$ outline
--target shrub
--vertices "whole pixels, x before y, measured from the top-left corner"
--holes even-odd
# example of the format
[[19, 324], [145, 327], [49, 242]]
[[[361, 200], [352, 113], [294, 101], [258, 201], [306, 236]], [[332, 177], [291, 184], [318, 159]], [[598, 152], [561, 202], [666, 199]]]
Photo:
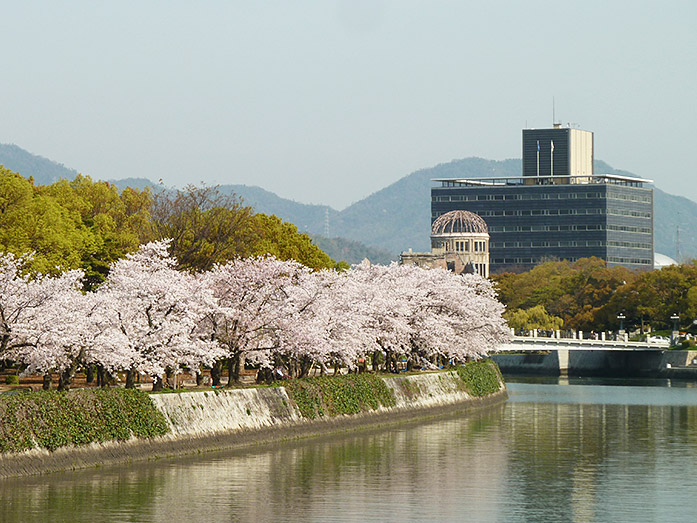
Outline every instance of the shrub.
[[19, 377], [16, 375], [12, 374], [5, 376], [5, 384], [11, 385], [15, 385], [19, 384]]
[[492, 360], [481, 360], [470, 362], [465, 365], [456, 368], [458, 375], [463, 382], [467, 392], [474, 396], [483, 396], [494, 393], [499, 390], [501, 377], [500, 372], [496, 364]]

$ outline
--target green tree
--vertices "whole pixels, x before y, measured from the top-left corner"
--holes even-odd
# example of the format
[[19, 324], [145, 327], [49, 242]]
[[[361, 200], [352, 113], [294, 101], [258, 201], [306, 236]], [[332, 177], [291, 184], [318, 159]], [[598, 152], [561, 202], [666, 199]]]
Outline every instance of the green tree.
[[80, 267], [83, 254], [92, 248], [93, 242], [90, 233], [83, 225], [78, 214], [60, 204], [56, 198], [33, 185], [33, 180], [25, 178], [4, 168], [0, 168], [0, 251], [13, 253], [19, 255], [34, 253], [27, 265], [27, 269], [47, 273], [56, 273], [63, 269], [76, 268]]
[[170, 238], [172, 253], [177, 259], [180, 268], [199, 271], [208, 270], [218, 263], [223, 263], [238, 256], [246, 257], [254, 253], [253, 246], [260, 237], [259, 227], [253, 216], [253, 208], [243, 205], [240, 199], [233, 195], [222, 194], [217, 187], [212, 187], [188, 185], [184, 190], [171, 191], [163, 190], [154, 196], [152, 211], [152, 232], [154, 239]]
[[342, 262], [338, 263], [333, 260], [314, 243], [308, 235], [300, 233], [294, 224], [283, 221], [274, 215], [269, 216], [261, 213], [254, 216], [260, 235], [253, 247], [253, 254], [258, 255], [270, 254], [284, 261], [289, 260], [295, 260], [312, 269], [335, 268], [348, 268], [347, 264]]
[[95, 182], [89, 177], [79, 175], [70, 182], [63, 180], [39, 189], [42, 193], [55, 199], [70, 215], [74, 221], [81, 223], [82, 228], [90, 234], [88, 248], [82, 251], [80, 265], [86, 272], [86, 287], [90, 288], [106, 279], [110, 264], [132, 251], [150, 238], [150, 209], [152, 202], [149, 188], [142, 191], [130, 188], [124, 189], [120, 194], [116, 186], [100, 181]]
[[511, 328], [518, 330], [531, 330], [535, 329], [554, 330], [562, 329], [563, 324], [563, 320], [557, 316], [553, 316], [548, 313], [543, 305], [538, 305], [528, 309], [520, 309], [510, 310], [505, 313], [504, 317]]

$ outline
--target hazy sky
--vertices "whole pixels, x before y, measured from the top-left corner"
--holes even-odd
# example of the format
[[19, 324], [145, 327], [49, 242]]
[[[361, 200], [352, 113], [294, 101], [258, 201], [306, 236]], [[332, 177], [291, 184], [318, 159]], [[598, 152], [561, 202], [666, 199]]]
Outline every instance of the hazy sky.
[[321, 0], [245, 1], [71, 1], [57, 2], [22, 0], [0, 6], [1, 83], [0, 88], [0, 143], [12, 143], [96, 178], [146, 177], [173, 185], [202, 182], [254, 184], [298, 201], [344, 207], [420, 168], [471, 156], [498, 159], [521, 157], [521, 128], [551, 126], [553, 96], [558, 120], [595, 132], [596, 158], [655, 181], [659, 188], [697, 200], [695, 153], [697, 149], [697, 7], [696, 1], [437, 1]]

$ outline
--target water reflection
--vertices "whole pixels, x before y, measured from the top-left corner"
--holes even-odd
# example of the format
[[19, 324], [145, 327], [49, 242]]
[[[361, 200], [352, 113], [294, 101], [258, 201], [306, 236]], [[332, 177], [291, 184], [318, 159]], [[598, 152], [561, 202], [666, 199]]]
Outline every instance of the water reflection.
[[697, 389], [642, 385], [628, 386], [615, 383], [571, 384], [567, 385], [548, 383], [512, 383], [510, 403], [469, 418], [458, 416], [391, 429], [302, 441], [245, 453], [207, 454], [171, 461], [0, 482], [0, 501], [4, 507], [2, 519], [17, 521], [169, 521], [175, 519], [215, 521], [465, 521], [696, 521], [697, 513], [689, 499], [697, 484], [692, 472], [697, 470]]

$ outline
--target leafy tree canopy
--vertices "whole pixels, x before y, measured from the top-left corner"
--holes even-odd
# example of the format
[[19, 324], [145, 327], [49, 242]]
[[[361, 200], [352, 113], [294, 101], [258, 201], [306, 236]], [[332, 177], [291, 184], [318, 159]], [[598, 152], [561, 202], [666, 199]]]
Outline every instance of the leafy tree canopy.
[[667, 267], [660, 270], [644, 272], [635, 272], [622, 267], [606, 267], [605, 262], [597, 258], [584, 258], [572, 263], [565, 261], [555, 261], [542, 264], [525, 273], [519, 274], [507, 273], [493, 276], [498, 286], [500, 299], [507, 305], [512, 321], [519, 310], [529, 311], [540, 306], [551, 315], [562, 319], [565, 327], [582, 330], [617, 329], [618, 325], [617, 314], [623, 312], [628, 326], [651, 324], [658, 328], [670, 327], [670, 315], [677, 313], [682, 316], [685, 326], [697, 317], [697, 265], [693, 263]]

